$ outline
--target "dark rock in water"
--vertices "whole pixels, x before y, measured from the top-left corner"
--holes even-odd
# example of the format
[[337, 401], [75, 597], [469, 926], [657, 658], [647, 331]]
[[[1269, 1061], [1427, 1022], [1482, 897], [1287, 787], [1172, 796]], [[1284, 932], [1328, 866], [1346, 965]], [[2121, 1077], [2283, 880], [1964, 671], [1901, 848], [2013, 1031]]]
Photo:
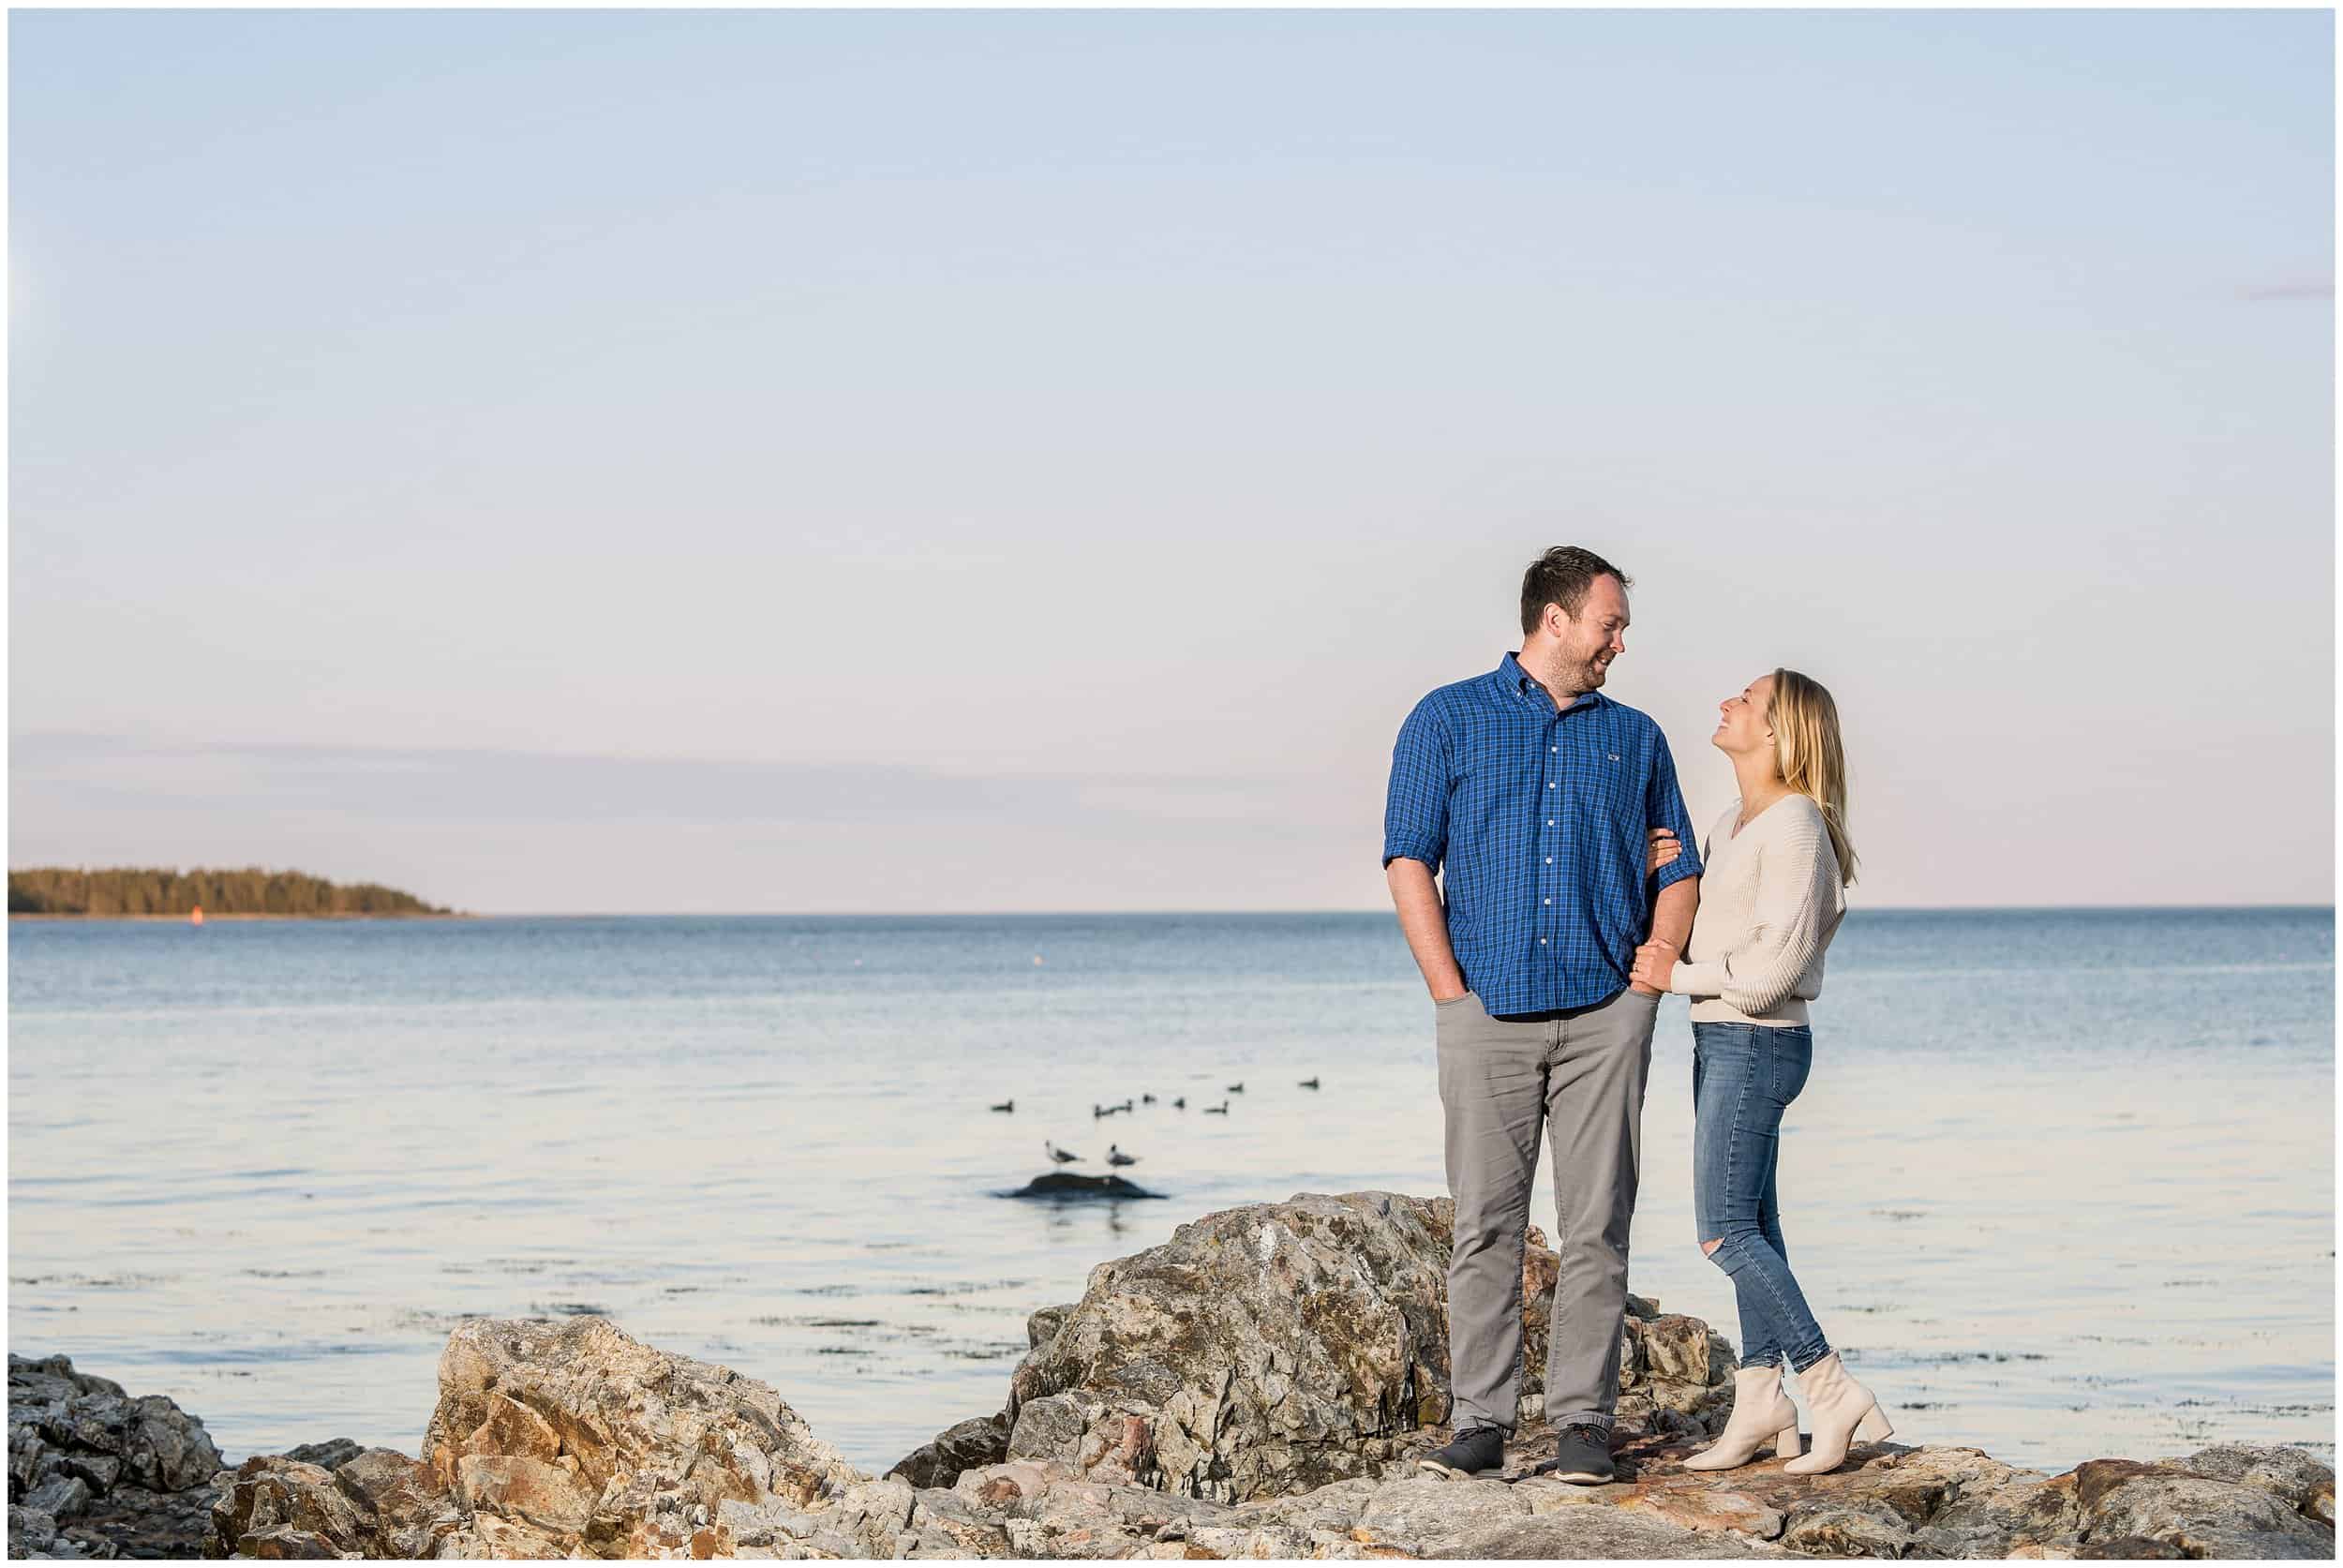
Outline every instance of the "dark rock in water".
[[1013, 1198], [1089, 1199], [1158, 1199], [1167, 1196], [1146, 1190], [1125, 1179], [1115, 1175], [1091, 1176], [1060, 1172], [1038, 1176], [1022, 1188], [1003, 1195]]
[[905, 1480], [915, 1488], [951, 1487], [963, 1471], [998, 1463], [1007, 1458], [1009, 1424], [998, 1414], [962, 1421], [939, 1433], [936, 1438], [897, 1463], [887, 1474]]

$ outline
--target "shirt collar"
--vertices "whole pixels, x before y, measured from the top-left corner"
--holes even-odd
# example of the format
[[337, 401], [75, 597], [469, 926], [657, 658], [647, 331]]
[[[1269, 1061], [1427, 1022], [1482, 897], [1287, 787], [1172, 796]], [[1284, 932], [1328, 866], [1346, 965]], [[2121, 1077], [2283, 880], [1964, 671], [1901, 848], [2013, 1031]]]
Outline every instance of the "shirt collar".
[[[1503, 656], [1493, 676], [1502, 691], [1518, 699], [1535, 702], [1550, 712], [1570, 710], [1557, 708], [1519, 663], [1515, 652], [1509, 650]], [[1574, 709], [1582, 706], [1601, 707], [1611, 700], [1599, 691], [1583, 694], [1569, 706]]]

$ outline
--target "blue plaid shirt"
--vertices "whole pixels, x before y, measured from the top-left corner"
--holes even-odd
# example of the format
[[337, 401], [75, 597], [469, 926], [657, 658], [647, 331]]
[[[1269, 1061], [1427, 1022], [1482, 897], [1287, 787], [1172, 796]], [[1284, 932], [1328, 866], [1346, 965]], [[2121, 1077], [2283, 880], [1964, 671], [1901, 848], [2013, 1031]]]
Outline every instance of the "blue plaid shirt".
[[[1467, 984], [1492, 1016], [1540, 1013], [1602, 1002], [1628, 984], [1634, 949], [1647, 936], [1658, 889], [1701, 873], [1695, 842], [1664, 737], [1650, 717], [1593, 692], [1560, 709], [1509, 651], [1495, 672], [1438, 689], [1419, 702], [1398, 732], [1389, 785], [1382, 859], [1413, 859], [1444, 874], [1445, 917], [1450, 941]], [[1649, 827], [1673, 828], [1683, 852], [1654, 876], [1646, 876]]]

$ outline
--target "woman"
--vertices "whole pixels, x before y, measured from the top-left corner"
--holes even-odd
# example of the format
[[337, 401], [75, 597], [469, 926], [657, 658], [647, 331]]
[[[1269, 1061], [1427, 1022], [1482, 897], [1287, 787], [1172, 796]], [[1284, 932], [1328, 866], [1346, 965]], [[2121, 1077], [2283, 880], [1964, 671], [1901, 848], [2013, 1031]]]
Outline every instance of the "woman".
[[[1690, 1470], [1722, 1470], [1747, 1464], [1769, 1439], [1791, 1474], [1821, 1473], [1843, 1463], [1851, 1438], [1880, 1441], [1892, 1432], [1872, 1394], [1849, 1376], [1826, 1340], [1786, 1261], [1775, 1195], [1781, 1118], [1807, 1082], [1813, 1053], [1806, 1003], [1819, 994], [1826, 949], [1841, 920], [1857, 860], [1845, 829], [1844, 759], [1835, 705], [1827, 690], [1799, 673], [1779, 668], [1723, 703], [1713, 742], [1733, 763], [1741, 794], [1704, 842], [1701, 899], [1683, 958], [1657, 944], [1637, 949], [1633, 978], [1646, 986], [1691, 995], [1694, 1038], [1694, 1207], [1703, 1251], [1732, 1278], [1739, 1304], [1743, 1346], [1732, 1414], [1718, 1441], [1686, 1462]], [[1797, 1410], [1783, 1395], [1780, 1372], [1787, 1362], [1807, 1402], [1813, 1449], [1800, 1458]], [[1674, 859], [1678, 845], [1655, 836], [1654, 863]]]

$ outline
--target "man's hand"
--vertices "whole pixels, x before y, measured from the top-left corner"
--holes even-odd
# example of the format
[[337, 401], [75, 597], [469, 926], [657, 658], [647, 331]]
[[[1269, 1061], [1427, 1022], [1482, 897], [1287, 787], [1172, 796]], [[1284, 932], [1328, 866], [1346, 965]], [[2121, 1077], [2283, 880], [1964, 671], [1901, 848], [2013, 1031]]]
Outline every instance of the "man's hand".
[[1394, 858], [1387, 869], [1387, 879], [1404, 933], [1425, 981], [1428, 993], [1436, 1002], [1455, 999], [1470, 990], [1455, 961], [1446, 931], [1442, 901], [1431, 867], [1410, 859]]
[[1666, 993], [1673, 966], [1680, 951], [1674, 943], [1654, 940], [1639, 947], [1635, 951], [1631, 975], [1631, 988], [1642, 994], [1660, 995]]

